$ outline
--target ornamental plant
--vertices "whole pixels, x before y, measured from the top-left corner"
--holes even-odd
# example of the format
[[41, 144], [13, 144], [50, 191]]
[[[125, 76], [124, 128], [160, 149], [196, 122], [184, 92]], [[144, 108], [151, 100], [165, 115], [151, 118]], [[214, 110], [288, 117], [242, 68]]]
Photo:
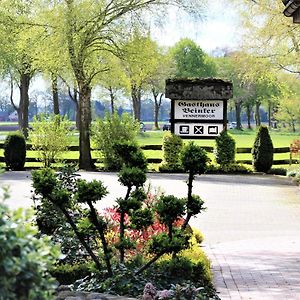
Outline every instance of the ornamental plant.
[[37, 228], [32, 225], [32, 219], [33, 213], [29, 210], [25, 211], [21, 209], [13, 212], [8, 209], [3, 203], [0, 203], [0, 299], [15, 300], [13, 299], [28, 300], [44, 300], [54, 299], [54, 294], [56, 286], [56, 282], [49, 272], [50, 267], [54, 264], [59, 257], [60, 252], [58, 247], [52, 245], [49, 237], [43, 237], [37, 238]]
[[227, 130], [223, 130], [220, 135], [216, 137], [216, 144], [215, 155], [216, 161], [222, 168], [227, 165], [232, 164], [235, 162], [235, 141], [231, 135], [229, 134]]
[[197, 174], [201, 175], [205, 172], [207, 168], [208, 158], [206, 151], [201, 147], [196, 145], [192, 142], [191, 142], [184, 146], [184, 147], [180, 157], [182, 165], [185, 171], [189, 173], [187, 183], [188, 187], [187, 204], [187, 215], [182, 228], [186, 228], [190, 219], [194, 215], [196, 215], [202, 211], [204, 202], [198, 195], [192, 195], [193, 182]]
[[118, 143], [127, 142], [125, 141], [135, 142], [137, 136], [140, 130], [140, 126], [139, 122], [135, 121], [129, 114], [122, 114], [120, 117], [117, 113], [111, 114], [107, 113], [103, 119], [97, 119], [93, 124], [91, 130], [91, 134], [92, 140], [94, 147], [104, 159], [104, 165], [107, 170], [115, 171], [119, 171], [122, 166], [122, 162], [115, 150], [116, 149], [115, 145]]
[[14, 171], [23, 170], [24, 168], [25, 163], [26, 159], [26, 144], [25, 137], [20, 133], [12, 133], [7, 136], [4, 143], [4, 157], [7, 169], [10, 169]]
[[180, 162], [180, 154], [183, 147], [183, 143], [182, 138], [169, 132], [168, 132], [164, 135], [163, 140], [163, 162], [161, 166], [160, 167], [160, 171], [166, 171], [170, 172], [182, 171], [181, 165]]
[[[76, 185], [70, 187], [70, 182], [66, 186], [66, 181], [61, 180], [51, 169], [47, 168], [32, 172], [33, 186], [36, 196], [36, 201], [39, 201], [39, 207], [50, 203], [54, 209], [58, 210], [70, 226], [78, 239], [95, 264], [98, 270], [102, 270], [102, 266], [99, 259], [92, 249], [85, 231], [80, 228], [78, 218], [75, 217], [76, 213], [72, 210], [76, 209], [78, 214], [80, 215], [80, 219], [84, 219], [92, 226], [94, 233], [98, 233], [101, 241], [108, 275], [112, 277], [112, 270], [110, 260], [110, 253], [105, 238], [106, 224], [102, 219], [98, 217], [94, 204], [103, 198], [108, 192], [101, 181], [95, 181], [89, 182], [80, 179], [76, 180]], [[84, 203], [89, 207], [89, 211], [82, 212], [79, 206], [73, 204]]]
[[[202, 210], [203, 201], [197, 196], [192, 195], [187, 198], [179, 198], [172, 195], [157, 195], [150, 200], [145, 191], [144, 185], [146, 180], [147, 162], [142, 150], [134, 143], [127, 142], [116, 144], [114, 149], [120, 158], [122, 165], [119, 175], [119, 182], [126, 187], [125, 196], [117, 199], [114, 209], [107, 209], [102, 215], [95, 210], [96, 202], [103, 199], [108, 192], [101, 181], [93, 181], [89, 182], [68, 174], [55, 174], [50, 168], [33, 172], [33, 186], [35, 190], [37, 207], [43, 207], [46, 203], [58, 212], [57, 218], [62, 218], [61, 222], [67, 222], [77, 240], [85, 250], [86, 254], [91, 258], [100, 274], [106, 274], [102, 286], [107, 288], [113, 285], [119, 289], [120, 285], [118, 281], [122, 278], [128, 276], [128, 272], [124, 271], [124, 267], [136, 262], [135, 271], [130, 273], [132, 277], [137, 278], [161, 257], [166, 254], [170, 254], [175, 257], [181, 251], [190, 247], [191, 231], [186, 228], [191, 217]], [[194, 178], [196, 173], [201, 173], [205, 167], [200, 163], [206, 160], [201, 151], [197, 148], [184, 153], [193, 157], [192, 162], [186, 157], [184, 162], [187, 171], [191, 172]], [[105, 265], [107, 272], [103, 272], [103, 262]], [[129, 286], [123, 288], [123, 292], [128, 290]], [[59, 232], [59, 228], [54, 230], [55, 233]], [[142, 255], [141, 259], [137, 258]]]
[[72, 133], [71, 128], [71, 122], [67, 118], [57, 115], [53, 115], [47, 116], [43, 114], [34, 117], [32, 124], [32, 129], [29, 133], [29, 139], [32, 144], [32, 149], [37, 151], [38, 159], [43, 163], [44, 167], [50, 167], [53, 162], [58, 161], [61, 157], [62, 153], [65, 152], [70, 144], [71, 140]]
[[268, 128], [265, 126], [260, 126], [258, 131], [256, 137], [252, 150], [252, 164], [255, 171], [260, 172], [267, 172], [271, 169], [273, 162], [273, 145], [269, 132]]

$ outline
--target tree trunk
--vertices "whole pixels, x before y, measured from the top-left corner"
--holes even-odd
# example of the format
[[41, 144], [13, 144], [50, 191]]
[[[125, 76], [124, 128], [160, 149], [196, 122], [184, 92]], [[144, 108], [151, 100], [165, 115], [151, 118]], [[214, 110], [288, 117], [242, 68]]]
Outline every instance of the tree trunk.
[[90, 144], [90, 136], [91, 114], [91, 87], [87, 84], [82, 82], [78, 84], [79, 88], [79, 113], [80, 117], [79, 134], [79, 146], [80, 150], [79, 163], [79, 168], [86, 170], [91, 170], [95, 168], [94, 164], [91, 157]]
[[242, 129], [241, 120], [241, 103], [240, 101], [236, 101], [235, 103], [236, 115], [237, 129], [240, 130]]
[[268, 105], [268, 125], [270, 129], [271, 127], [271, 102], [269, 102]]
[[110, 95], [111, 111], [112, 114], [114, 114], [114, 109], [115, 111], [114, 106], [114, 102], [115, 98], [113, 90], [113, 89], [111, 86], [108, 88]]
[[52, 75], [51, 77], [52, 81], [52, 86], [53, 102], [54, 114], [57, 115], [61, 114], [60, 113], [59, 106], [58, 87], [57, 80], [57, 76], [53, 74]]
[[131, 93], [133, 106], [134, 118], [139, 121], [141, 120], [141, 88], [136, 86], [137, 85], [132, 85], [131, 89]]
[[161, 105], [163, 95], [162, 92], [158, 100], [158, 93], [156, 93], [154, 89], [152, 91], [154, 99], [154, 128], [155, 130], [159, 130], [159, 126], [158, 121], [159, 112]]
[[18, 111], [20, 129], [24, 135], [24, 136], [27, 140], [28, 134], [28, 118], [29, 98], [29, 87], [31, 76], [27, 73], [22, 73], [20, 79], [20, 103], [19, 107], [20, 113]]
[[260, 102], [258, 101], [256, 101], [255, 108], [255, 116], [256, 126], [260, 126], [261, 125], [260, 112]]
[[251, 109], [250, 105], [247, 105], [246, 107], [247, 121], [247, 128], [250, 129], [251, 129]]
[[79, 106], [78, 99], [77, 95], [78, 95], [76, 88], [74, 86], [73, 93], [72, 95], [70, 87], [68, 87], [68, 91], [70, 99], [74, 102], [75, 106], [75, 113], [76, 129], [78, 129], [79, 131], [80, 121]]

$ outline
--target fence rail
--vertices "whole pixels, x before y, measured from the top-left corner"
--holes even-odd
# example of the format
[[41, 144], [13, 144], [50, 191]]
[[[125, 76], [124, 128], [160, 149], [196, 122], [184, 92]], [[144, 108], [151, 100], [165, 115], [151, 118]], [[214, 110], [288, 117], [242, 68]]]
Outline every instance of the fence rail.
[[[273, 165], [278, 165], [296, 163], [299, 161], [297, 159], [293, 159], [292, 153], [289, 147], [280, 147], [278, 148], [274, 148], [274, 153], [288, 153], [290, 157], [289, 159], [274, 159]], [[161, 151], [162, 149], [162, 145], [141, 145], [142, 150], [146, 150]], [[241, 154], [251, 154], [251, 148], [243, 147], [236, 149], [236, 153]], [[162, 158], [147, 158], [148, 163], [158, 164], [162, 162]], [[237, 159], [237, 163], [252, 164], [252, 161], [248, 159], [244, 160], [245, 159]], [[67, 151], [79, 152], [79, 146], [69, 146]], [[26, 157], [26, 162], [39, 162], [38, 158]], [[209, 146], [202, 147], [209, 153], [213, 153], [214, 148]], [[67, 158], [63, 160], [66, 162], [77, 162], [79, 159], [73, 159]], [[32, 145], [28, 143], [26, 146], [27, 150], [32, 150]], [[4, 162], [4, 156], [0, 154], [0, 162]], [[101, 158], [96, 158], [98, 159], [93, 159], [94, 162], [101, 162]], [[0, 149], [4, 149], [4, 144], [0, 142]]]

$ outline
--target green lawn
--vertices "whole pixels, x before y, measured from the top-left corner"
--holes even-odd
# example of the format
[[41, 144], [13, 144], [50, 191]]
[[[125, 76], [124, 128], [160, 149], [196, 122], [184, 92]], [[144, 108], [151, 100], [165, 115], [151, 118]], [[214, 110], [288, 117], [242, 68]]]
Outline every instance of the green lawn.
[[[252, 147], [256, 136], [256, 131], [252, 130], [236, 131], [238, 130], [230, 130], [230, 132], [234, 138], [236, 142], [236, 147], [241, 148], [245, 147], [248, 148]], [[163, 136], [167, 133], [162, 131], [147, 131], [144, 133], [140, 133], [138, 136], [138, 141], [140, 145], [161, 145], [163, 140]], [[271, 136], [273, 143], [274, 147], [288, 147], [292, 141], [296, 139], [300, 139], [300, 133], [283, 133], [271, 131]], [[163, 158], [163, 152], [158, 150], [143, 150], [147, 158]], [[201, 146], [215, 146], [215, 140], [194, 140], [195, 143]], [[239, 153], [235, 155], [237, 160], [251, 160], [251, 153]], [[75, 151], [70, 151], [63, 154], [63, 158], [67, 158], [78, 159], [79, 153]], [[275, 153], [274, 156], [274, 160], [283, 159], [289, 159], [289, 153]], [[37, 153], [33, 151], [27, 151], [27, 157], [31, 158], [33, 157], [37, 158]], [[72, 138], [71, 145], [78, 145], [78, 135], [74, 135]], [[93, 158], [97, 158], [97, 153], [93, 150], [92, 155]], [[212, 153], [208, 153], [209, 156], [212, 160], [214, 157]], [[36, 163], [27, 163], [26, 166], [32, 165], [36, 165]], [[0, 149], [0, 156], [3, 156], [3, 151], [4, 150]], [[184, 140], [184, 143], [186, 143], [191, 140]]]
[[[256, 130], [245, 130], [241, 131], [235, 130], [229, 130], [236, 142], [236, 147], [252, 147], [255, 139], [256, 134]], [[289, 147], [291, 142], [296, 139], [300, 139], [300, 133], [291, 133], [277, 132], [271, 131], [270, 133], [273, 143], [274, 147]], [[141, 145], [162, 144], [162, 140], [165, 132], [161, 131], [151, 131], [139, 134], [138, 141]], [[216, 141], [212, 140], [194, 140], [196, 144], [203, 146], [214, 146]], [[186, 142], [191, 141], [187, 139], [188, 140], [183, 140]]]

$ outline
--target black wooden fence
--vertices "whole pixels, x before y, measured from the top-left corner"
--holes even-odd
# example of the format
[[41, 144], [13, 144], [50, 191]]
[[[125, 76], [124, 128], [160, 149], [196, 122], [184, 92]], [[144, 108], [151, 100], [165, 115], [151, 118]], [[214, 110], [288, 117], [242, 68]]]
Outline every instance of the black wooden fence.
[[[282, 165], [294, 163], [298, 162], [295, 158], [294, 160], [290, 147], [283, 147], [279, 148], [274, 148], [274, 153], [289, 153], [289, 159], [274, 159], [273, 165]], [[144, 145], [140, 147], [144, 150], [148, 150], [161, 151], [162, 149], [162, 145]], [[237, 148], [236, 153], [241, 154], [251, 154], [251, 148]], [[158, 164], [162, 162], [162, 158], [157, 158], [147, 158], [148, 163]], [[248, 159], [237, 159], [237, 163], [252, 164], [252, 161]], [[74, 151], [79, 152], [79, 146], [69, 146], [67, 151]], [[30, 157], [26, 157], [26, 162], [37, 162], [40, 161], [36, 158]], [[215, 148], [207, 146], [203, 147], [207, 152], [212, 153]], [[78, 159], [67, 158], [63, 160], [66, 162], [77, 162]], [[0, 153], [0, 162], [4, 162], [4, 156]], [[31, 144], [26, 144], [27, 150], [31, 150]], [[101, 158], [96, 158], [98, 159], [94, 159], [94, 162], [101, 162]], [[0, 149], [3, 149], [3, 143], [0, 143]]]

